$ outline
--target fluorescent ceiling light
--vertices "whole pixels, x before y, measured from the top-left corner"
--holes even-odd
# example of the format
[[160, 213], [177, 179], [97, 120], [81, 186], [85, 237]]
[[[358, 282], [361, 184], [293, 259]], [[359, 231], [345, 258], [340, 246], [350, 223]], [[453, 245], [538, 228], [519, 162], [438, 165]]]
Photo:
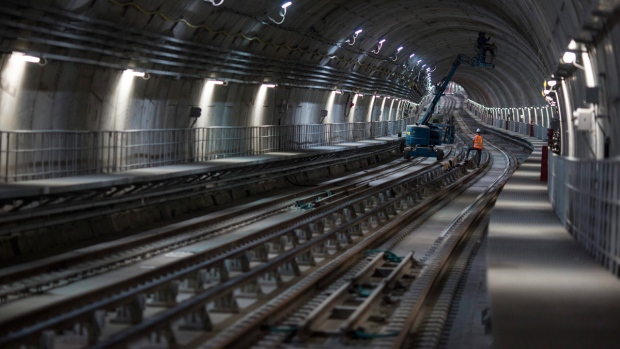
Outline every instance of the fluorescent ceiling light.
[[218, 80], [210, 80], [206, 82], [212, 84], [217, 85], [224, 85], [225, 83], [224, 81]]
[[290, 2], [287, 2], [281, 6], [284, 10], [285, 9], [291, 5], [292, 5], [292, 2], [288, 1]]
[[380, 44], [384, 43], [386, 40], [387, 39], [383, 39], [379, 41]]
[[550, 80], [546, 82], [548, 83], [547, 84], [551, 87], [556, 86], [557, 82], [556, 80]]
[[26, 62], [35, 63], [39, 63], [41, 60], [41, 58], [34, 56], [27, 55], [23, 53], [19, 52], [14, 52], [12, 53], [15, 57], [19, 57], [19, 59]]
[[38, 57], [26, 55], [25, 55], [21, 57], [22, 60], [28, 62], [35, 63], [39, 63], [41, 59]]
[[145, 72], [135, 71], [132, 69], [127, 69], [125, 72], [129, 73], [134, 76], [139, 77], [145, 77]]
[[276, 86], [276, 84], [265, 84], [261, 85], [267, 88], [275, 88]]
[[356, 31], [355, 30], [355, 34], [358, 34], [362, 32], [364, 30], [360, 29]]
[[576, 54], [573, 52], [568, 51], [566, 52], [565, 52], [562, 58], [563, 61], [568, 64], [575, 62], [576, 58]]

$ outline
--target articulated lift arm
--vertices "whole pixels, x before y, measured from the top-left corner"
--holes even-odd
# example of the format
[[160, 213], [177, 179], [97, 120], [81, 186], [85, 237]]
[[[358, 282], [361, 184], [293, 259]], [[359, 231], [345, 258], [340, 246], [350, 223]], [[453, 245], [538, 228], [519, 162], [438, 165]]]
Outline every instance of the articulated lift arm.
[[[449, 144], [453, 142], [454, 136], [454, 126], [450, 121], [446, 124], [440, 124], [428, 123], [436, 106], [456, 71], [461, 63], [480, 68], [494, 68], [493, 60], [496, 50], [496, 45], [486, 45], [487, 40], [486, 36], [484, 40], [479, 39], [476, 44], [476, 51], [479, 51], [475, 59], [462, 54], [458, 54], [448, 74], [444, 79], [438, 88], [434, 98], [417, 125], [406, 125], [406, 136], [404, 154], [404, 158], [408, 159], [414, 156], [420, 156], [435, 157], [439, 160], [442, 160], [444, 155], [443, 149], [435, 147], [444, 144]], [[492, 57], [490, 61], [485, 60], [487, 50], [490, 51]], [[485, 33], [481, 33], [481, 38]]]
[[459, 54], [453, 63], [451, 69], [448, 74], [443, 81], [441, 85], [437, 91], [431, 103], [428, 107], [424, 115], [420, 121], [418, 125], [427, 125], [434, 110], [436, 106], [448, 85], [455, 72], [461, 63], [464, 62], [473, 66], [475, 66], [475, 61], [468, 57], [462, 54]]

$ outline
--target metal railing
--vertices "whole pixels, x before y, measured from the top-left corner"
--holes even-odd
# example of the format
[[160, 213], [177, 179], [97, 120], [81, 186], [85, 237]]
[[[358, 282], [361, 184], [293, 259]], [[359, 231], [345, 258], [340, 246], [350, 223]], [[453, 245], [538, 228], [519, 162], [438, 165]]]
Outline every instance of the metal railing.
[[617, 175], [620, 170], [620, 160], [586, 160], [565, 158], [549, 152], [549, 177], [548, 182], [549, 196], [558, 218], [579, 243], [599, 262], [617, 276], [620, 276], [620, 200], [620, 179]]
[[544, 141], [547, 141], [548, 139], [547, 135], [548, 135], [547, 131], [547, 127], [546, 127], [539, 125], [534, 125], [534, 137], [535, 137]]
[[[547, 127], [542, 126], [537, 124], [531, 125], [523, 122], [507, 121], [502, 119], [496, 118], [487, 118], [483, 119], [485, 123], [499, 128], [508, 130], [512, 131], [526, 135], [530, 136], [530, 127], [533, 126], [533, 137], [546, 141], [547, 139]], [[508, 127], [505, 126], [508, 124]]]
[[10, 182], [101, 173], [111, 173], [141, 168], [207, 161], [211, 159], [245, 156], [281, 151], [285, 151], [357, 141], [396, 134], [404, 130], [407, 123], [413, 123], [413, 118], [392, 121], [274, 126], [236, 127], [211, 127], [187, 129], [172, 129], [109, 131], [0, 131], [0, 182]]

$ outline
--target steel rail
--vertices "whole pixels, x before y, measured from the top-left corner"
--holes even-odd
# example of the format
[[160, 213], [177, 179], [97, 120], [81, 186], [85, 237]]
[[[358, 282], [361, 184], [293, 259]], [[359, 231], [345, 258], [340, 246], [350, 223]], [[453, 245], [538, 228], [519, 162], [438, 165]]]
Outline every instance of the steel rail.
[[[395, 221], [390, 224], [380, 231], [375, 232], [370, 236], [365, 236], [364, 240], [353, 246], [347, 248], [346, 256], [341, 256], [327, 264], [319, 270], [307, 276], [302, 282], [300, 287], [294, 287], [291, 292], [285, 291], [287, 294], [277, 297], [264, 308], [254, 311], [245, 319], [238, 322], [223, 333], [213, 338], [206, 344], [201, 347], [205, 348], [226, 348], [243, 344], [234, 344], [239, 341], [243, 341], [247, 338], [245, 334], [260, 326], [271, 317], [281, 312], [282, 308], [298, 299], [301, 295], [305, 295], [319, 283], [323, 282], [338, 270], [355, 260], [354, 256], [360, 254], [372, 244], [383, 238], [387, 235], [397, 232], [402, 224], [401, 222], [413, 219], [418, 215], [417, 211], [413, 213], [409, 209], [407, 214], [398, 216]], [[433, 197], [429, 199], [431, 204], [446, 195], [446, 191], [441, 191]], [[427, 184], [430, 188], [443, 182], [444, 178], [437, 178]], [[123, 339], [116, 342], [118, 344], [129, 339], [125, 337]], [[446, 177], [450, 176], [450, 173], [445, 173]], [[358, 219], [367, 219], [367, 217], [361, 217]], [[397, 196], [392, 202], [398, 200]], [[115, 347], [111, 343], [109, 347]], [[142, 335], [146, 335], [143, 331]]]
[[247, 342], [248, 338], [252, 338], [252, 333], [260, 330], [264, 324], [272, 324], [286, 314], [284, 310], [303, 299], [308, 297], [324, 287], [318, 285], [323, 285], [347, 270], [351, 265], [359, 260], [359, 256], [365, 251], [393, 235], [397, 235], [401, 231], [403, 226], [424, 216], [426, 212], [442, 202], [446, 198], [452, 196], [464, 182], [468, 182], [475, 174], [473, 173], [459, 180], [438, 191], [435, 195], [425, 200], [423, 204], [414, 206], [385, 227], [369, 236], [365, 236], [364, 240], [352, 247], [348, 248], [344, 255], [339, 257], [305, 278], [299, 287], [294, 287], [291, 291], [287, 291], [282, 295], [276, 297], [262, 309], [253, 312], [240, 322], [230, 327], [223, 333], [203, 344], [200, 348], [205, 349], [221, 349], [233, 347], [247, 347], [252, 342]]
[[[38, 293], [43, 289], [49, 290], [51, 284], [55, 286], [64, 281], [73, 282], [117, 267], [124, 266], [132, 261], [150, 257], [164, 252], [206, 239], [234, 226], [238, 227], [290, 208], [296, 202], [313, 202], [318, 198], [325, 195], [325, 190], [330, 190], [331, 195], [321, 203], [329, 202], [345, 193], [349, 195], [356, 190], [364, 189], [361, 185], [369, 181], [379, 179], [415, 165], [420, 161], [403, 164], [386, 171], [384, 166], [323, 184], [312, 188], [252, 205], [251, 209], [258, 213], [246, 212], [240, 216], [240, 211], [247, 211], [248, 207], [217, 213], [212, 217], [196, 218], [189, 221], [147, 231], [137, 237], [106, 244], [102, 247], [88, 248], [88, 254], [79, 254], [73, 253], [49, 261], [36, 262], [26, 266], [0, 270], [0, 283], [6, 286], [0, 290], [0, 301], [6, 301], [7, 297], [17, 294], [23, 296], [31, 292]], [[96, 258], [105, 258], [102, 263], [90, 263], [85, 267], [76, 266], [60, 272], [54, 272], [59, 269], [64, 269], [79, 263], [84, 263]], [[110, 254], [118, 255], [119, 251], [137, 249], [141, 250], [114, 258], [109, 258]], [[21, 279], [51, 272], [55, 275], [46, 275], [31, 281]], [[163, 239], [172, 239], [173, 241], [166, 241], [161, 245], [151, 246]], [[9, 285], [19, 280], [19, 285], [14, 287]], [[355, 181], [364, 178], [363, 182]], [[374, 175], [377, 171], [381, 174]]]
[[408, 336], [412, 327], [423, 311], [424, 304], [431, 291], [433, 286], [444, 272], [452, 253], [461, 239], [468, 230], [494, 202], [501, 189], [516, 167], [513, 158], [499, 148], [495, 147], [508, 161], [510, 165], [503, 170], [501, 175], [469, 204], [453, 222], [441, 232], [440, 236], [444, 241], [437, 255], [427, 267], [415, 286], [409, 289], [403, 296], [403, 300], [399, 308], [400, 316], [406, 316], [406, 320], [402, 322], [398, 336], [392, 339], [382, 339], [376, 344], [378, 347], [387, 346], [394, 348], [401, 348]]
[[[372, 294], [365, 298], [364, 302], [358, 306], [355, 310], [350, 309], [351, 313], [343, 322], [339, 327], [335, 328], [330, 333], [334, 335], [338, 335], [342, 332], [356, 326], [367, 318], [371, 304], [375, 303], [380, 296], [387, 290], [392, 288], [394, 283], [414, 264], [413, 251], [404, 257], [401, 262], [396, 264], [386, 261], [386, 253], [380, 252], [349, 280], [344, 283], [324, 301], [321, 305], [316, 307], [304, 320], [299, 326], [296, 326], [296, 334], [302, 341], [306, 340], [316, 331], [315, 327], [326, 320], [338, 303], [342, 303], [354, 294], [352, 292], [355, 286], [362, 284], [366, 286], [365, 280], [370, 278], [370, 274], [375, 272], [379, 268], [386, 268], [386, 264], [395, 264], [388, 267], [392, 270], [388, 275], [384, 275], [378, 280], [373, 280], [372, 288]], [[326, 331], [321, 331], [322, 334]]]
[[[87, 306], [85, 312], [80, 312], [81, 317], [96, 308], [106, 308], [120, 305], [139, 294], [156, 289], [163, 283], [169, 282], [182, 276], [195, 272], [200, 269], [221, 264], [224, 260], [236, 257], [248, 250], [285, 235], [296, 229], [300, 229], [314, 220], [306, 217], [306, 221], [292, 225], [288, 223], [279, 225], [270, 230], [282, 229], [282, 225], [287, 225], [288, 229], [281, 230], [279, 234], [271, 234], [265, 233], [237, 242], [236, 246], [247, 245], [227, 252], [221, 247], [207, 252], [211, 256], [218, 256], [206, 261], [200, 261], [205, 253], [189, 257], [177, 262], [149, 272], [135, 279], [106, 287], [100, 290], [88, 293], [80, 297], [80, 301], [73, 300], [49, 306], [37, 312], [39, 317], [48, 318], [54, 314], [64, 313], [68, 307], [72, 309], [95, 301], [104, 294], [114, 293], [115, 290], [128, 288], [137, 283], [147, 283], [151, 280], [158, 279], [158, 281], [139, 288], [124, 297], [117, 296], [110, 298], [103, 303], [99, 302], [95, 305]], [[322, 213], [323, 217], [350, 206], [355, 196], [361, 201], [388, 189], [376, 187], [371, 190], [374, 194], [356, 194], [337, 208], [326, 210]], [[23, 331], [9, 336], [12, 342], [17, 338], [23, 338], [49, 327], [50, 323], [48, 320], [44, 325], [36, 326], [27, 331]], [[28, 325], [22, 321], [16, 321], [3, 325], [3, 330], [14, 331]], [[75, 318], [76, 314], [68, 318], [62, 317], [50, 321], [57, 325]], [[409, 178], [396, 181], [395, 185], [418, 180]], [[422, 175], [436, 171], [438, 166], [421, 172]], [[5, 337], [0, 343], [5, 343], [9, 337]], [[185, 267], [185, 271], [176, 271]], [[162, 278], [161, 275], [173, 275]], [[313, 214], [315, 219], [318, 214]], [[330, 233], [335, 234], [338, 230]], [[38, 319], [34, 317], [29, 320]], [[423, 189], [418, 187], [418, 191]], [[317, 212], [321, 211], [320, 207]]]
[[[364, 318], [368, 316], [369, 311], [373, 304], [377, 302], [378, 296], [377, 289], [374, 289], [372, 294], [368, 297], [364, 303], [365, 307], [357, 309], [355, 316], [351, 316], [345, 326], [341, 327], [341, 334], [352, 334], [354, 329], [363, 323]], [[292, 325], [295, 321], [283, 323], [287, 326], [296, 328], [295, 335], [299, 337], [302, 341], [310, 337], [312, 323], [316, 322], [318, 317], [324, 312], [323, 305], [312, 303], [312, 311], [306, 320], [298, 325]], [[471, 222], [488, 209], [489, 205], [485, 205], [474, 217], [469, 212], [473, 210], [474, 202], [466, 208], [461, 216], [453, 221], [449, 227], [444, 230], [442, 236], [455, 229], [456, 222], [461, 222], [458, 226], [462, 226], [462, 220], [469, 215], [467, 221]], [[348, 282], [340, 284], [338, 288], [333, 291], [324, 301], [324, 306], [328, 308], [334, 304], [338, 299], [342, 298], [342, 293], [349, 290], [351, 283]], [[498, 182], [503, 178], [499, 177], [484, 193], [479, 195], [476, 200], [487, 199], [492, 203], [502, 184]], [[273, 334], [261, 344], [255, 346], [260, 348], [264, 347], [277, 346], [286, 336], [277, 334]], [[389, 242], [383, 245], [380, 249], [389, 250], [395, 247], [403, 238], [403, 232]], [[365, 346], [380, 348], [387, 347], [399, 347], [397, 346], [391, 346], [392, 342], [387, 339], [380, 341], [378, 345], [366, 343]], [[503, 171], [503, 176], [515, 166], [513, 158], [509, 158], [511, 166]], [[398, 315], [402, 318], [407, 316], [409, 309], [403, 311]], [[475, 171], [482, 175], [485, 172], [484, 167]], [[374, 262], [369, 262], [366, 266], [364, 270], [373, 266]], [[290, 316], [294, 318], [302, 316], [299, 312]], [[402, 299], [407, 299], [411, 295], [407, 295]], [[489, 157], [486, 162], [490, 162]]]
[[448, 262], [446, 270], [431, 292], [433, 294], [431, 303], [427, 301], [424, 319], [419, 327], [416, 327], [415, 336], [409, 342], [413, 342], [411, 347], [437, 348], [443, 332], [454, 298], [456, 290], [473, 253], [477, 247], [480, 240], [484, 238], [484, 232], [488, 223], [488, 212], [482, 212], [481, 222], [475, 222], [469, 230], [474, 232], [468, 232], [466, 237], [459, 241], [456, 251]]
[[[131, 238], [127, 241], [105, 244], [103, 248], [88, 248], [88, 254], [71, 254], [63, 258], [54, 258], [52, 262], [38, 262], [32, 267], [10, 269], [0, 273], [0, 284], [5, 284], [4, 288], [0, 290], [0, 301], [5, 302], [10, 295], [23, 297], [29, 293], [39, 293], [64, 284], [76, 281], [120, 267], [125, 266], [134, 261], [138, 261], [190, 244], [209, 238], [233, 227], [237, 228], [274, 214], [282, 212], [291, 208], [294, 202], [305, 201], [312, 202], [324, 194], [324, 190], [331, 189], [333, 194], [320, 202], [324, 204], [340, 197], [345, 192], [349, 195], [358, 190], [365, 189], [357, 183], [350, 185], [342, 185], [348, 181], [340, 180], [332, 184], [338, 187], [322, 186], [260, 204], [251, 208], [256, 211], [262, 209], [268, 212], [246, 213], [239, 217], [239, 212], [247, 209], [236, 210], [208, 219], [194, 219], [162, 228], [155, 229], [142, 233], [139, 238]], [[89, 261], [86, 266], [77, 266], [64, 269], [69, 265]], [[101, 258], [101, 262], [93, 262], [92, 258]], [[19, 281], [18, 286], [12, 286], [11, 282]], [[119, 253], [119, 249], [130, 250], [125, 253]], [[212, 222], [214, 226], [208, 227], [201, 227]], [[26, 277], [34, 278], [34, 280], [22, 280]], [[415, 163], [409, 163], [405, 167], [411, 166]], [[62, 267], [63, 271], [54, 271]], [[387, 173], [394, 173], [394, 168]], [[194, 234], [193, 229], [200, 229]], [[349, 190], [354, 187], [358, 189]], [[366, 173], [364, 177], [370, 175]]]
[[[45, 216], [49, 221], [49, 216], [57, 213], [64, 214], [70, 211], [85, 209], [91, 210], [98, 207], [106, 207], [112, 204], [118, 204], [136, 200], [140, 201], [139, 207], [143, 205], [144, 199], [155, 198], [166, 196], [165, 201], [170, 200], [172, 194], [204, 188], [214, 180], [218, 181], [218, 186], [209, 189], [214, 190], [224, 190], [234, 188], [241, 181], [247, 184], [262, 181], [267, 177], [278, 175], [286, 176], [308, 171], [308, 168], [301, 169], [298, 165], [284, 165], [258, 172], [227, 168], [179, 177], [177, 179], [183, 182], [197, 176], [202, 176], [203, 180], [196, 183], [192, 182], [188, 184], [184, 183], [178, 188], [171, 188], [167, 186], [163, 189], [158, 186], [147, 189], [151, 192], [140, 191], [124, 197], [101, 198], [100, 196], [93, 197], [90, 202], [71, 203], [60, 207], [45, 207], [41, 209], [33, 208], [29, 210], [0, 214], [0, 223], [7, 224], [23, 219], [30, 219]], [[340, 163], [340, 157], [314, 162], [312, 168], [321, 168]], [[241, 173], [235, 177], [222, 179], [223, 173], [213, 177], [203, 178], [211, 173], [228, 172], [234, 170]], [[153, 180], [146, 180], [125, 184], [110, 184], [114, 186], [124, 186], [149, 185]], [[11, 232], [27, 229], [29, 224], [21, 224], [17, 227], [3, 228]], [[384, 148], [379, 152], [386, 153], [398, 149], [399, 145], [392, 145]], [[353, 156], [351, 160], [361, 159], [369, 155], [364, 153]], [[97, 216], [97, 212], [87, 213], [87, 217]], [[259, 177], [252, 181], [248, 181], [248, 172], [250, 177]], [[164, 178], [159, 181], [168, 182], [171, 178]], [[256, 165], [248, 168], [263, 167], [266, 165]], [[181, 194], [176, 198], [184, 198], [188, 195]], [[370, 151], [375, 155], [374, 147]], [[68, 195], [75, 195], [71, 191]], [[85, 192], [91, 192], [88, 188]], [[196, 194], [190, 192], [190, 196]], [[37, 224], [37, 229], [41, 226]]]
[[[374, 243], [366, 248], [373, 248], [381, 250], [390, 250], [421, 224], [435, 214], [437, 210], [447, 202], [455, 199], [468, 184], [464, 183], [458, 187], [454, 187], [454, 184], [442, 191], [442, 194], [435, 199], [434, 202], [430, 202], [422, 207], [415, 207], [412, 220], [400, 222], [395, 230], [395, 234], [378, 248]], [[337, 281], [331, 286], [324, 286], [325, 291], [322, 292], [308, 303], [291, 314], [282, 323], [286, 326], [291, 326], [296, 328], [295, 334], [300, 336], [308, 338], [312, 335], [310, 329], [304, 326], [304, 323], [299, 323], [299, 318], [304, 318], [322, 306], [332, 294], [337, 292], [345, 283], [348, 285], [348, 279], [356, 277], [351, 275], [357, 275], [372, 267], [373, 263], [366, 260], [363, 260], [348, 270], [343, 270], [344, 276], [339, 277]], [[252, 347], [257, 348], [266, 348], [277, 347], [288, 337], [280, 333], [271, 333], [264, 341]], [[478, 176], [482, 169], [471, 172], [471, 176], [465, 180], [470, 183], [474, 177]], [[338, 335], [350, 336], [351, 332], [339, 332]], [[205, 346], [208, 348], [226, 348], [223, 346]], [[370, 302], [365, 305], [369, 307], [374, 303]], [[370, 344], [365, 339], [365, 346]], [[352, 256], [347, 259], [353, 259]]]

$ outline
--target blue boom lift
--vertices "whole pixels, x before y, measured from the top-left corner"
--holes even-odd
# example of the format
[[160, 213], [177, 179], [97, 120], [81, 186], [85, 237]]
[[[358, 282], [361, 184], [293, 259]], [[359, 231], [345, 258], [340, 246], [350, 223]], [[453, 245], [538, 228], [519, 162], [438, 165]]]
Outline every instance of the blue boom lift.
[[[460, 53], [453, 63], [448, 75], [446, 76], [437, 90], [435, 96], [417, 125], [406, 125], [406, 143], [404, 151], [404, 158], [408, 159], [415, 156], [436, 157], [439, 161], [443, 159], [444, 153], [442, 149], [436, 147], [442, 144], [452, 144], [454, 141], [454, 125], [451, 117], [447, 124], [432, 123], [428, 123], [436, 106], [444, 92], [455, 72], [461, 63], [465, 63], [471, 66], [481, 68], [494, 68], [494, 58], [496, 48], [494, 44], [487, 45], [486, 42], [475, 45], [478, 52], [475, 60]], [[487, 58], [486, 51], [490, 51], [491, 55]], [[480, 33], [483, 37], [485, 33]]]

